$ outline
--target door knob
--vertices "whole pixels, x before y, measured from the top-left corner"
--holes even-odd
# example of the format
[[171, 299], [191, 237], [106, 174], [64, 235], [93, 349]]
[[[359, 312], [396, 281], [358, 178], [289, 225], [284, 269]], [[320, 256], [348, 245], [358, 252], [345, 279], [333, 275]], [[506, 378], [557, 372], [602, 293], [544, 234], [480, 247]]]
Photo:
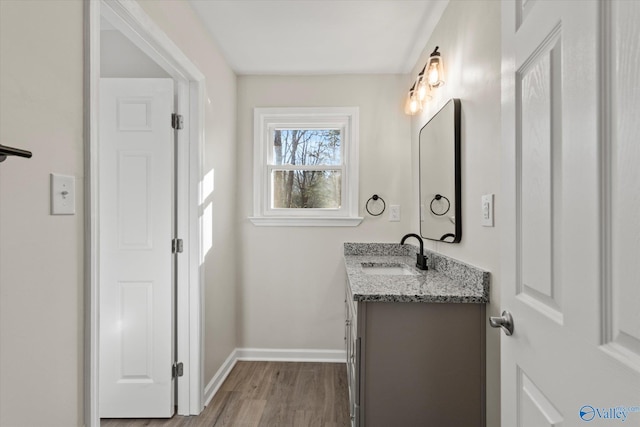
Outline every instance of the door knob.
[[505, 310], [500, 317], [490, 317], [489, 322], [491, 327], [496, 328], [501, 328], [507, 336], [512, 336], [514, 329], [514, 325], [512, 316], [509, 312]]

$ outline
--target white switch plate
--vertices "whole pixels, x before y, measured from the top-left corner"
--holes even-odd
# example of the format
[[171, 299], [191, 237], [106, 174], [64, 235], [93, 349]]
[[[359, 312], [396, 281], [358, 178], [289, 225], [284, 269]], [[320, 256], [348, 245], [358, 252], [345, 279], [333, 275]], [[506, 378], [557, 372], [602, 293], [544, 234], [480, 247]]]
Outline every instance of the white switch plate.
[[390, 205], [389, 210], [389, 221], [395, 222], [399, 222], [400, 220], [400, 206], [398, 205]]
[[70, 176], [52, 173], [51, 174], [51, 215], [71, 215], [75, 214], [75, 176]]
[[482, 195], [481, 202], [481, 226], [492, 227], [494, 226], [494, 207], [493, 209], [494, 195], [492, 194]]

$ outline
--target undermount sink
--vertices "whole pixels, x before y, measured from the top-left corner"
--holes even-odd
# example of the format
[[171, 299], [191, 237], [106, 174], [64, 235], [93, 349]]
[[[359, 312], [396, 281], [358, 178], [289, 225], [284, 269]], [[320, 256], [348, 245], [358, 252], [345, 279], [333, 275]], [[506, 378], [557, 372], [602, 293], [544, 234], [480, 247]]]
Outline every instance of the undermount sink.
[[418, 273], [412, 268], [405, 264], [401, 263], [374, 263], [370, 262], [368, 263], [361, 263], [362, 269], [365, 274], [376, 275], [417, 275]]

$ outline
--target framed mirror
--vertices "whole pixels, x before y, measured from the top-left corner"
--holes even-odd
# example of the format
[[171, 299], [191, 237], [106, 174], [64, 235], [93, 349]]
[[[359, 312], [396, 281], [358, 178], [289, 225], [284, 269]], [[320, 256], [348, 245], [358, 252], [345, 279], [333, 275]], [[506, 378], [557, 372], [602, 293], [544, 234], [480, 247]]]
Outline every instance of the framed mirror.
[[460, 242], [462, 233], [461, 220], [461, 178], [460, 157], [461, 135], [461, 104], [459, 99], [450, 99], [422, 128], [419, 135], [419, 183], [420, 205], [420, 233], [423, 238], [450, 243]]

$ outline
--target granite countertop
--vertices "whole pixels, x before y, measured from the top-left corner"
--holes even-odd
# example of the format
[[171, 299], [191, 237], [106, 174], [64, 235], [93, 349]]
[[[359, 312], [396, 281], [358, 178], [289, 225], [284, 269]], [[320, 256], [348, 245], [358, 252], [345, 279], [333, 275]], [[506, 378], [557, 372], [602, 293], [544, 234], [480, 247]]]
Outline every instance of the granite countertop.
[[[429, 271], [416, 268], [416, 249], [413, 245], [344, 243], [344, 259], [351, 293], [355, 301], [368, 302], [416, 302], [439, 303], [489, 303], [489, 272], [431, 251], [425, 250], [425, 254], [428, 258]], [[378, 274], [364, 273], [364, 265], [407, 265], [407, 274]]]

